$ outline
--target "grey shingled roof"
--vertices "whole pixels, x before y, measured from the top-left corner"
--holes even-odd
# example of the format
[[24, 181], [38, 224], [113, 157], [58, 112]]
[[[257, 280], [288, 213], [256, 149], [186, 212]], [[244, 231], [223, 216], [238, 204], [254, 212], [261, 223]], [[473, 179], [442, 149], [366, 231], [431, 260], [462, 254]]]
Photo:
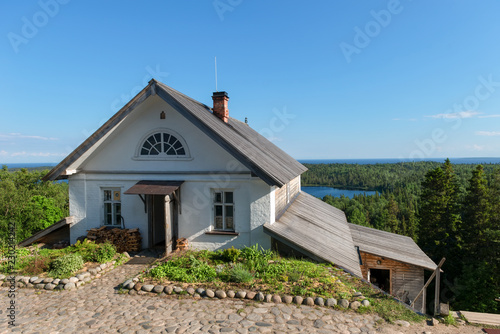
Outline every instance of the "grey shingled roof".
[[360, 251], [402, 262], [415, 265], [430, 270], [434, 270], [437, 266], [418, 246], [410, 237], [400, 235], [371, 228], [349, 223], [352, 237], [355, 245], [359, 247]]
[[102, 138], [128, 115], [141, 103], [151, 95], [157, 95], [179, 112], [215, 141], [255, 174], [270, 185], [282, 186], [308, 169], [257, 132], [252, 129], [246, 124], [231, 118], [225, 123], [213, 114], [211, 108], [175, 90], [168, 86], [153, 79], [144, 89], [91, 136], [45, 176], [44, 180], [54, 180], [63, 175], [66, 169]]
[[355, 248], [349, 227], [344, 212], [302, 191], [277, 222], [271, 224], [267, 223], [264, 226], [264, 231], [268, 234], [291, 247], [303, 252], [307, 255], [311, 254], [313, 258], [318, 258], [336, 265], [349, 271], [359, 277], [362, 277], [359, 261], [359, 257]]

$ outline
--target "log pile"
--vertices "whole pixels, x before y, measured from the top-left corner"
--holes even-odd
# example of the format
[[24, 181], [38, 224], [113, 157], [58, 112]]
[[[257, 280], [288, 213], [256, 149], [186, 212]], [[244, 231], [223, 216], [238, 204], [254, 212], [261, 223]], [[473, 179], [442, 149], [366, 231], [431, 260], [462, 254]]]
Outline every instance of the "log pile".
[[125, 252], [136, 252], [140, 251], [141, 247], [141, 242], [142, 238], [140, 234], [139, 229], [123, 229], [117, 228], [109, 229], [104, 226], [99, 228], [93, 228], [88, 231], [87, 238], [89, 240], [95, 241], [97, 243], [103, 243], [108, 241], [114, 245], [119, 253]]

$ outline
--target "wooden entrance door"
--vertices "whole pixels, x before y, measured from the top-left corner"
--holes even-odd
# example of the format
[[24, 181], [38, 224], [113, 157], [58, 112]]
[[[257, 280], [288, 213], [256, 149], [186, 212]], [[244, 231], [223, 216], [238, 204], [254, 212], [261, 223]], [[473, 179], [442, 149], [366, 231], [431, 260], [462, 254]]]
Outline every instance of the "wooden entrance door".
[[175, 242], [178, 236], [177, 221], [177, 207], [173, 195], [151, 195], [148, 202], [149, 222], [149, 247], [152, 248], [164, 249], [168, 255], [176, 248]]

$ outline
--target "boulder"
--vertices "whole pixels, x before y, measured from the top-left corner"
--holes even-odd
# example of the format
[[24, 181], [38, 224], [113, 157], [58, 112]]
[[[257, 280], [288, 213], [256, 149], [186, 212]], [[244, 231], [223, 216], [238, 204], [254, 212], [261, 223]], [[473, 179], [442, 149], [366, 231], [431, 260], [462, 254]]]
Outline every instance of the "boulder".
[[71, 290], [75, 288], [76, 286], [74, 282], [68, 282], [68, 283], [64, 285], [64, 290]]
[[333, 298], [328, 298], [326, 301], [325, 305], [329, 307], [333, 307], [333, 306], [337, 305], [337, 300]]
[[223, 290], [216, 290], [215, 292], [215, 296], [220, 299], [225, 299], [227, 295], [226, 294]]
[[324, 299], [321, 297], [316, 297], [314, 301], [315, 305], [322, 306], [324, 306]]
[[338, 305], [343, 308], [348, 308], [350, 303], [349, 302], [347, 299], [342, 299], [340, 300]]
[[143, 291], [147, 292], [151, 292], [153, 290], [154, 286], [155, 285], [150, 284], [146, 284], [142, 286], [141, 289]]
[[[162, 285], [158, 285], [154, 286], [154, 287], [152, 291], [155, 293], [162, 293], [164, 289], [164, 286]], [[130, 283], [132, 282], [130, 279]]]

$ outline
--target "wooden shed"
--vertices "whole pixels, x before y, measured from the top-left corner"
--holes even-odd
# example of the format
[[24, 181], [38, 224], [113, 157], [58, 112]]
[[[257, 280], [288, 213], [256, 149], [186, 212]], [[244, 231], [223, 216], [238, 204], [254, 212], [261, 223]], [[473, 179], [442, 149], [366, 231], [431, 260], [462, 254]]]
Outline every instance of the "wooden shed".
[[[358, 248], [360, 256], [360, 264], [363, 278], [371, 282], [392, 295], [404, 302], [413, 301], [424, 285], [424, 270], [434, 271], [437, 266], [418, 246], [411, 238], [404, 236], [371, 228], [353, 224], [349, 224], [354, 245]], [[419, 310], [422, 308], [422, 296], [414, 302], [414, 307]]]

